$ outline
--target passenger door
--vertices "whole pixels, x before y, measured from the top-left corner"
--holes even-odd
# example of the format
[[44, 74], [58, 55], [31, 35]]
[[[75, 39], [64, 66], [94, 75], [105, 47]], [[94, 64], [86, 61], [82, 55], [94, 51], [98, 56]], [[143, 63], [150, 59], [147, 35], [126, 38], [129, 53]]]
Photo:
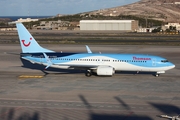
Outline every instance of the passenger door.
[[154, 57], [152, 60], [152, 66], [156, 66], [156, 59]]

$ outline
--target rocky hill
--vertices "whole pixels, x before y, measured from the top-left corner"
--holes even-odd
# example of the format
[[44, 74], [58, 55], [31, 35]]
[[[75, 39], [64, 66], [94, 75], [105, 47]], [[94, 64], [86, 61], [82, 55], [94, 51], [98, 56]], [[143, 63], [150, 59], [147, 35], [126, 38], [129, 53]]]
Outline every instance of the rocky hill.
[[180, 0], [140, 0], [140, 1], [135, 3], [123, 6], [116, 7], [112, 8], [104, 9], [99, 10], [90, 12], [87, 14], [94, 15], [113, 16], [126, 15], [131, 15], [140, 17], [150, 19], [160, 20], [166, 22], [180, 22]]

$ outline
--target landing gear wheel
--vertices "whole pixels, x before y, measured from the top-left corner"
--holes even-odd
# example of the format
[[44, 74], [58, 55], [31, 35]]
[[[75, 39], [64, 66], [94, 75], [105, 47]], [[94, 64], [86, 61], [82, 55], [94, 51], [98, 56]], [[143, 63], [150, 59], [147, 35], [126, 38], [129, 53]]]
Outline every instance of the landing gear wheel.
[[88, 77], [90, 77], [92, 75], [91, 71], [88, 71], [84, 74]]
[[160, 74], [155, 74], [155, 77], [159, 77]]

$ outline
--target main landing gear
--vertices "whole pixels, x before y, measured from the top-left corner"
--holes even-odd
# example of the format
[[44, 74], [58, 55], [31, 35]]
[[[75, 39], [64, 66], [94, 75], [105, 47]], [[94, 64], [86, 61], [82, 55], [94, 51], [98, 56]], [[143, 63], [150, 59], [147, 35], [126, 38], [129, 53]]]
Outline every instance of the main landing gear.
[[88, 78], [89, 77], [92, 75], [92, 71], [91, 70], [87, 70], [85, 74]]
[[155, 76], [155, 77], [159, 77], [161, 75], [156, 73]]

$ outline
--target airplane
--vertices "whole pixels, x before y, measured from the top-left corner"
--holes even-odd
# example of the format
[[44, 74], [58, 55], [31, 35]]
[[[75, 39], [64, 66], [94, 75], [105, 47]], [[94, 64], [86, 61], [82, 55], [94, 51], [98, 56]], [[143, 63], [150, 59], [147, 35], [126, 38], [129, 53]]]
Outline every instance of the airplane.
[[28, 61], [34, 64], [37, 64], [45, 66], [46, 71], [49, 67], [53, 68], [66, 69], [79, 69], [86, 70], [85, 74], [88, 78], [89, 77], [94, 73], [98, 75], [99, 76], [112, 76], [114, 75], [116, 71], [125, 71], [129, 72], [131, 71], [139, 73], [140, 72], [154, 73], [152, 74], [157, 77], [161, 74], [168, 70], [172, 69], [176, 66], [165, 58], [158, 56], [142, 54], [118, 54], [112, 53], [114, 54], [108, 53], [93, 53], [87, 45], [86, 44], [87, 53], [71, 53], [57, 52], [41, 47], [25, 27], [22, 23], [16, 23], [19, 38], [21, 46], [22, 52], [20, 55], [21, 59]]
[[158, 116], [162, 118], [167, 118], [173, 120], [180, 120], [180, 115], [176, 116], [173, 116], [163, 115]]

